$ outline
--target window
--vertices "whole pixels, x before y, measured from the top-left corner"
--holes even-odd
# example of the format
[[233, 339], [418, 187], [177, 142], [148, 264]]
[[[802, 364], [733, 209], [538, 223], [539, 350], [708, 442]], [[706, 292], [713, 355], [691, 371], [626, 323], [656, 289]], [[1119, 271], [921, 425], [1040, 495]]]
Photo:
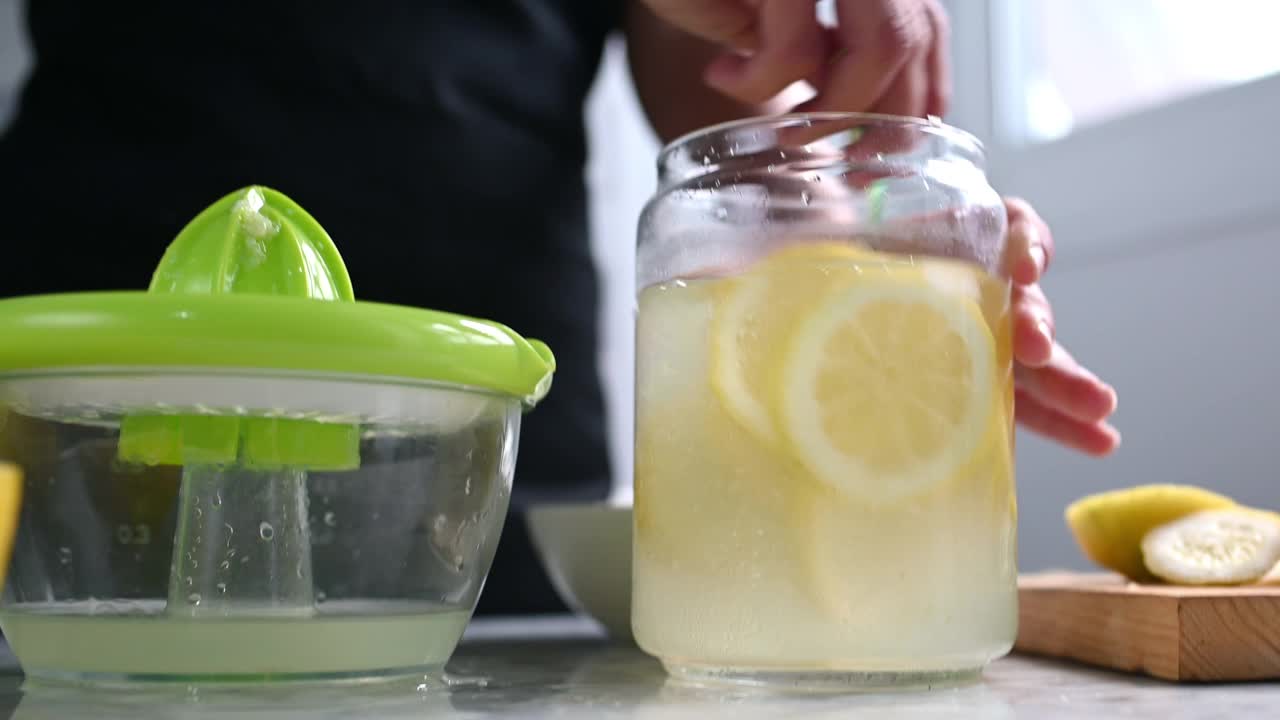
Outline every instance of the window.
[[1280, 221], [1280, 207], [1274, 202], [1272, 160], [1280, 157], [1280, 136], [1269, 121], [1280, 112], [1280, 45], [1265, 37], [1280, 14], [1280, 3], [1224, 0], [949, 0], [956, 85], [954, 112], [946, 119], [983, 137], [988, 149], [989, 173], [998, 188], [1032, 198], [1060, 236], [1070, 239], [1059, 258], [1068, 263], [1133, 252], [1136, 243], [1170, 244], [1184, 238], [1216, 233], [1222, 227]]
[[1013, 69], [1004, 75], [1005, 130], [1015, 142], [1033, 142], [1057, 139], [1080, 127], [1086, 127], [1203, 92], [1242, 84], [1280, 71], [1280, 45], [1273, 40], [1280, 24], [1280, 3], [1249, 0], [1004, 0], [994, 5], [996, 28], [1007, 43], [1004, 60]]

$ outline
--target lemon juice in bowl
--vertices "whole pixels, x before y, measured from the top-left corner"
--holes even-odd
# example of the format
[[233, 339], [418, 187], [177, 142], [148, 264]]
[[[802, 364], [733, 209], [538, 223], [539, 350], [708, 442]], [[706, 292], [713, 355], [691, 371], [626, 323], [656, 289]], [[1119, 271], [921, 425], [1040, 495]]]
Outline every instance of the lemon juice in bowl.
[[1004, 228], [998, 199], [982, 179], [976, 143], [958, 131], [928, 123], [853, 116], [818, 116], [742, 123], [705, 131], [667, 149], [662, 188], [641, 224], [637, 365], [633, 627], [639, 644], [678, 677], [693, 680], [824, 687], [924, 685], [965, 680], [1011, 647], [1016, 623], [1015, 504], [1012, 456], [1012, 374], [1008, 283], [997, 274]]

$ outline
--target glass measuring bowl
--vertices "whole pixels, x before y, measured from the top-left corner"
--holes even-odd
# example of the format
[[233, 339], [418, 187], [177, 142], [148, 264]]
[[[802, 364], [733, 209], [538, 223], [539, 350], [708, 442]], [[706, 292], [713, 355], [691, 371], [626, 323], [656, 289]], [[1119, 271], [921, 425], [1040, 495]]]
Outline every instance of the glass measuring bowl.
[[[426, 383], [386, 383], [302, 374], [223, 372], [156, 371], [0, 374], [0, 404], [6, 414], [0, 448], [27, 470], [26, 499], [0, 616], [0, 624], [29, 676], [44, 679], [109, 682], [148, 678], [337, 678], [439, 671], [449, 656], [471, 614], [494, 551], [509, 499], [521, 408], [517, 399]], [[359, 467], [335, 472], [251, 469], [239, 460], [187, 469], [122, 461], [118, 453], [121, 419], [159, 408], [168, 414], [197, 413], [203, 418], [321, 417], [332, 427], [359, 427]]]
[[661, 154], [659, 189], [644, 211], [639, 227], [633, 626], [639, 645], [683, 679], [808, 687], [933, 685], [969, 679], [1012, 646], [1016, 622], [1015, 503], [1012, 463], [1012, 374], [1008, 284], [1001, 276], [1005, 219], [1002, 203], [983, 177], [981, 148], [970, 135], [934, 122], [861, 115], [823, 114], [743, 121], [704, 130], [673, 143]]
[[337, 249], [316, 221], [278, 191], [253, 187], [230, 194], [199, 215], [173, 240], [148, 291], [54, 295], [0, 300], [0, 457], [16, 461], [25, 472], [22, 513], [0, 611], [0, 625], [29, 678], [69, 682], [341, 680], [439, 672], [460, 638], [490, 566], [510, 496], [521, 416], [549, 390], [555, 360], [546, 346], [496, 323], [430, 310], [357, 302]]

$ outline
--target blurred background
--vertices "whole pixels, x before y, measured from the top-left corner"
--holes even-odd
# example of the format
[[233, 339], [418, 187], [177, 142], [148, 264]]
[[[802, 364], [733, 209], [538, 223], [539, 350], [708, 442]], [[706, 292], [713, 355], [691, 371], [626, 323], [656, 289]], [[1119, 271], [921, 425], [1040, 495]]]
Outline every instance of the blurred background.
[[[1115, 457], [1102, 462], [1080, 458], [1023, 433], [1018, 440], [1022, 570], [1085, 566], [1060, 519], [1064, 504], [1087, 492], [1148, 482], [1182, 482], [1209, 486], [1252, 504], [1280, 509], [1280, 484], [1272, 454], [1280, 417], [1280, 384], [1275, 379], [1280, 337], [1269, 312], [1280, 306], [1280, 286], [1267, 269], [1280, 258], [1280, 205], [1273, 168], [1280, 159], [1280, 135], [1272, 128], [1280, 107], [1280, 47], [1274, 40], [1280, 3], [1235, 0], [950, 0], [956, 92], [951, 121], [986, 141], [992, 183], [1003, 192], [1029, 198], [1053, 225], [1059, 253], [1046, 286], [1057, 308], [1059, 336], [1084, 360], [1118, 388], [1124, 445]], [[606, 288], [601, 314], [603, 370], [609, 404], [618, 501], [630, 500], [632, 342], [634, 302], [633, 253], [636, 217], [653, 186], [656, 145], [631, 90], [623, 45], [611, 43], [587, 110], [592, 144], [589, 174], [595, 254]], [[0, 128], [7, 122], [29, 62], [17, 0], [0, 0]]]

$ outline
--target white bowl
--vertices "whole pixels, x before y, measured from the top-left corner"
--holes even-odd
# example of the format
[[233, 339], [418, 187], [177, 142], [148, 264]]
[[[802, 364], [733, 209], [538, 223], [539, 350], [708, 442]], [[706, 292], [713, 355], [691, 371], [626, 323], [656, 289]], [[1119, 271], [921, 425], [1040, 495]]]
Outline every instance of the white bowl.
[[528, 521], [533, 539], [550, 577], [560, 596], [571, 608], [598, 621], [613, 638], [628, 641], [632, 638], [630, 622], [632, 547], [632, 508], [593, 504], [536, 505], [528, 510]]

